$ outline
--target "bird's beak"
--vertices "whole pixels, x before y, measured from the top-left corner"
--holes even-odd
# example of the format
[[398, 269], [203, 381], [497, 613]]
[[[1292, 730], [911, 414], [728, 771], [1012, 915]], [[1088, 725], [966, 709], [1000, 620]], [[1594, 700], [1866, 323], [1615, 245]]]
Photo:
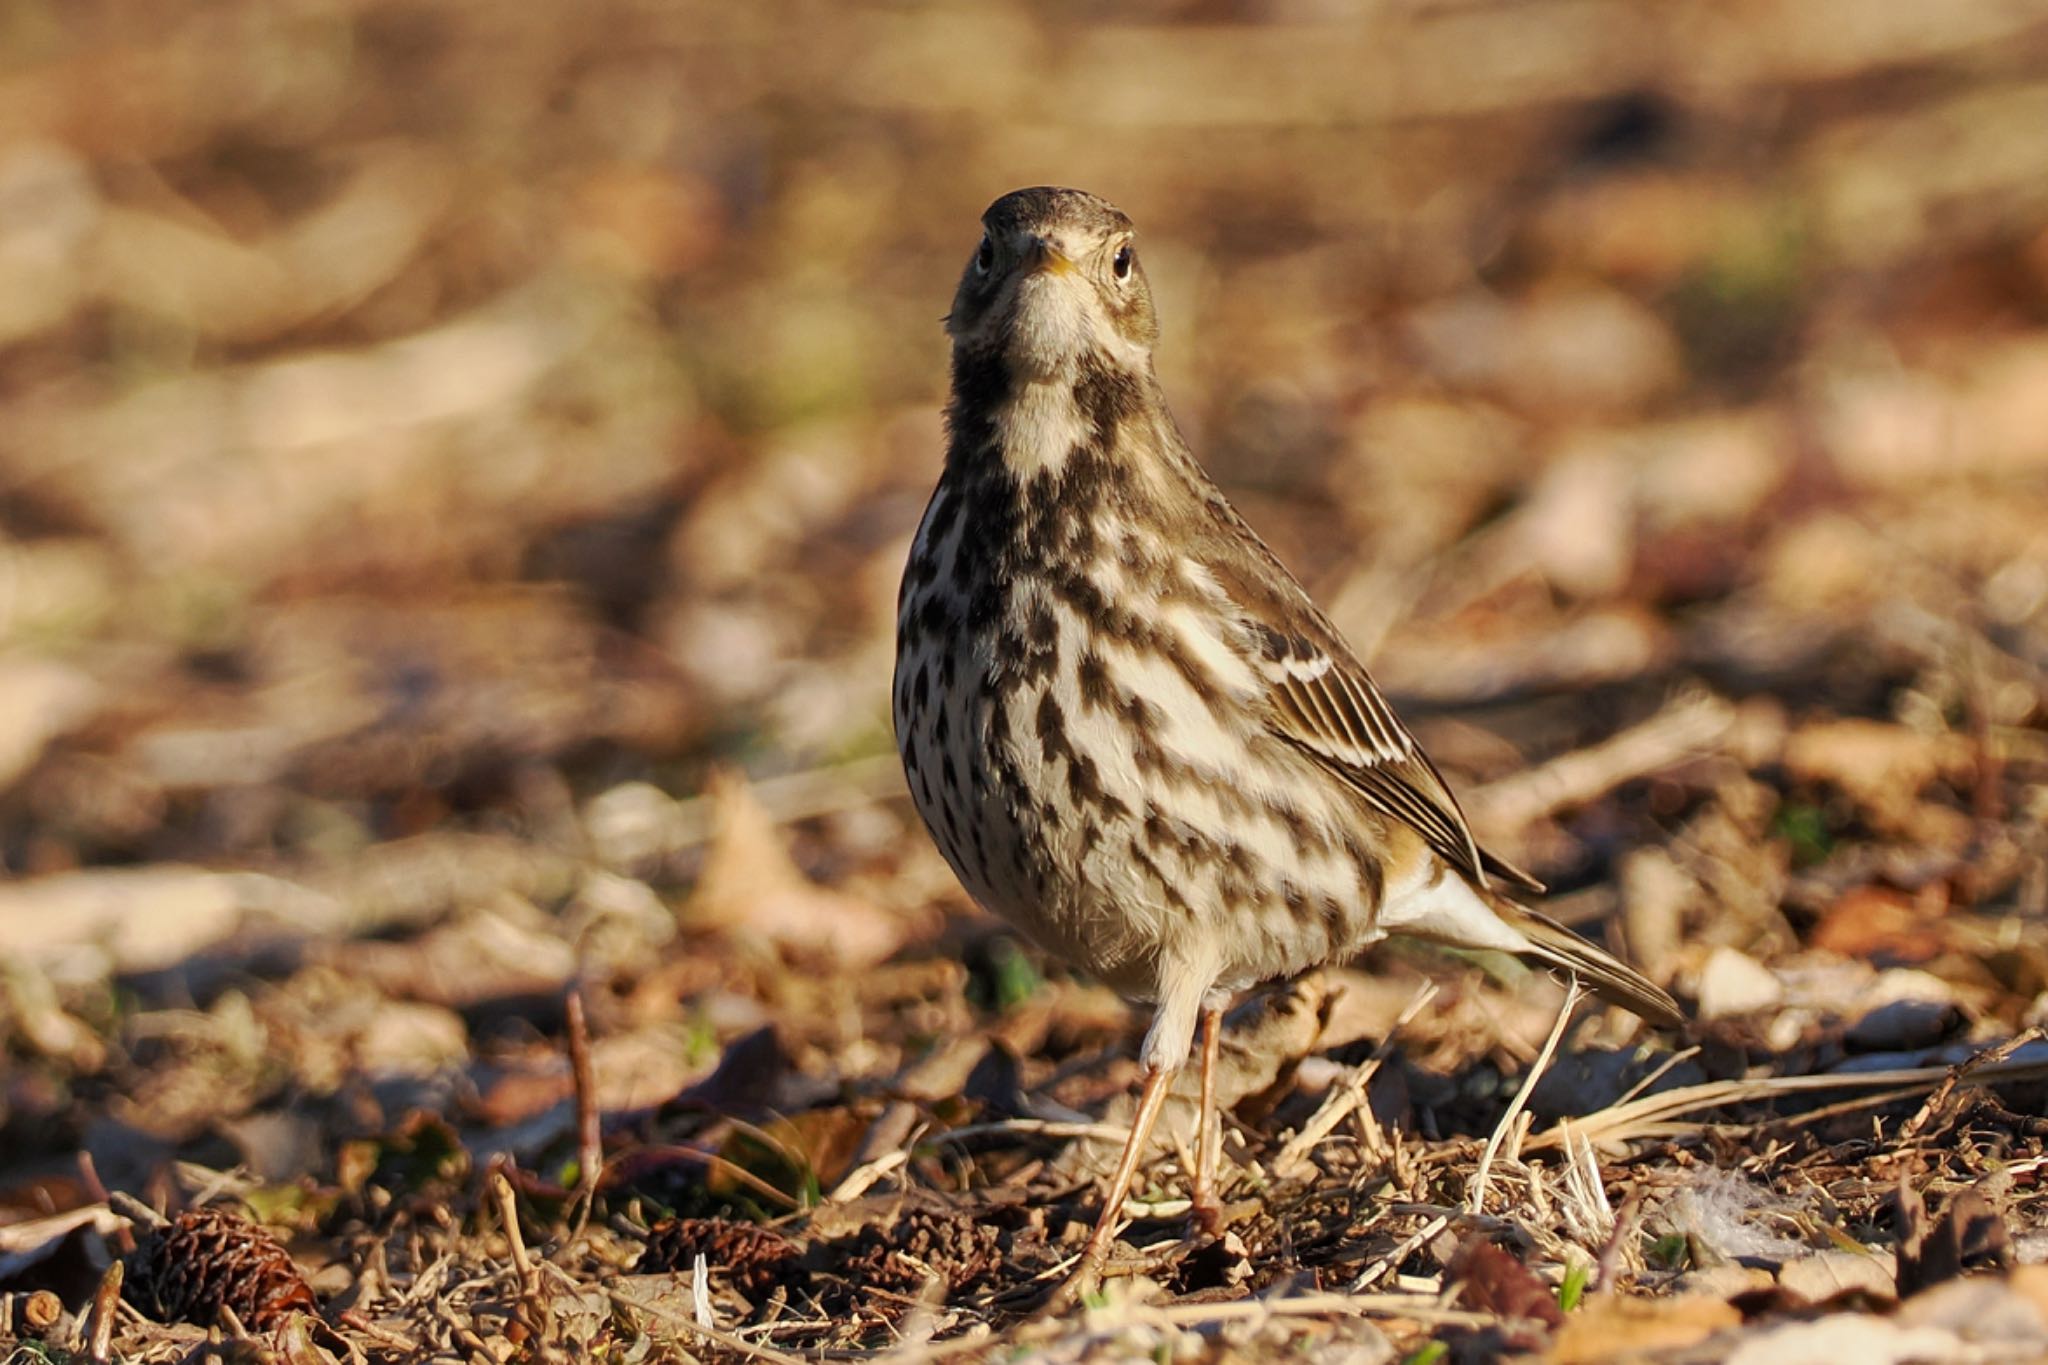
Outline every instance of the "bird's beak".
[[1030, 240], [1025, 255], [1026, 270], [1031, 273], [1042, 272], [1055, 275], [1071, 274], [1075, 268], [1074, 262], [1064, 254], [1046, 238], [1033, 236]]

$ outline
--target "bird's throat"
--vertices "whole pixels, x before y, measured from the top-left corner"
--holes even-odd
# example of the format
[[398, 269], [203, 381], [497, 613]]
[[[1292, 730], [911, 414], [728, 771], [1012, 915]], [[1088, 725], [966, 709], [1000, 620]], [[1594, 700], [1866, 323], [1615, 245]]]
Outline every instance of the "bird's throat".
[[1159, 453], [1161, 434], [1172, 426], [1148, 370], [1133, 370], [1101, 352], [1086, 352], [1054, 373], [1041, 376], [1018, 371], [1003, 357], [956, 352], [950, 419], [949, 464], [963, 474], [973, 468], [1004, 474], [1018, 489], [1044, 488], [1082, 478], [1092, 481], [1106, 476], [1141, 477]]
[[1043, 475], [1059, 478], [1075, 451], [1095, 439], [1094, 425], [1080, 403], [1073, 378], [1018, 382], [993, 414], [994, 447], [1009, 474], [1021, 485], [1030, 485]]

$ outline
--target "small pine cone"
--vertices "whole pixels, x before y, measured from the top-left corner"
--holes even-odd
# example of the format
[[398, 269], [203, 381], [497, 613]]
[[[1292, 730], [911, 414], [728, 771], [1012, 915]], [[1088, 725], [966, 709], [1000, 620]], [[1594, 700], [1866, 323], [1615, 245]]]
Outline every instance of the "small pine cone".
[[693, 1270], [696, 1256], [702, 1253], [709, 1271], [726, 1276], [737, 1290], [750, 1299], [759, 1298], [783, 1280], [800, 1257], [799, 1249], [781, 1234], [753, 1224], [720, 1219], [672, 1218], [659, 1221], [649, 1231], [647, 1243], [635, 1267], [637, 1274]]
[[971, 1288], [990, 1278], [1003, 1264], [1002, 1233], [995, 1224], [941, 1211], [920, 1208], [904, 1213], [891, 1227], [867, 1226], [834, 1248], [837, 1272], [850, 1282], [903, 1295], [917, 1294], [930, 1276], [936, 1273], [950, 1293]]
[[225, 1306], [253, 1331], [281, 1325], [292, 1311], [316, 1312], [315, 1295], [287, 1251], [263, 1228], [217, 1209], [188, 1210], [148, 1235], [129, 1256], [123, 1295], [141, 1311], [158, 1321], [212, 1326]]

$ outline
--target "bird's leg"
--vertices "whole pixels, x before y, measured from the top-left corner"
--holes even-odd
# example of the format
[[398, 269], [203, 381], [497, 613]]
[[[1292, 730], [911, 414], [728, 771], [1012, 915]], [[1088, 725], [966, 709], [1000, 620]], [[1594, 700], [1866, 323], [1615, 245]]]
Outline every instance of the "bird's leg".
[[1216, 1194], [1215, 1181], [1221, 1143], [1221, 1119], [1215, 1108], [1215, 1072], [1219, 1056], [1222, 1004], [1205, 1002], [1200, 1016], [1201, 1052], [1197, 1141], [1192, 1186], [1191, 1211], [1196, 1230], [1213, 1238], [1221, 1229], [1221, 1206]]
[[1136, 1112], [1133, 1117], [1130, 1132], [1110, 1185], [1097, 1223], [1083, 1251], [1080, 1262], [1059, 1293], [1058, 1300], [1069, 1303], [1098, 1288], [1102, 1272], [1123, 1208], [1176, 1068], [1148, 1062]]
[[1052, 1296], [1046, 1311], [1061, 1312], [1098, 1287], [1119, 1219], [1167, 1095], [1170, 1082], [1188, 1058], [1197, 1021], [1216, 976], [1214, 960], [1179, 958], [1162, 962], [1160, 971], [1161, 989], [1159, 1002], [1141, 1052], [1143, 1083], [1127, 1140], [1108, 1188], [1098, 1222], [1086, 1244], [1076, 1269]]

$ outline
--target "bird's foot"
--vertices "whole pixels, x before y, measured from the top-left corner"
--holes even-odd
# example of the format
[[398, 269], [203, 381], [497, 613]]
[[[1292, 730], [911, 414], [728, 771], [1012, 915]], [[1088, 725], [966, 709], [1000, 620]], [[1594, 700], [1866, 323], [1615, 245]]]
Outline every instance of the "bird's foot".
[[1084, 1253], [1081, 1259], [1065, 1278], [1050, 1289], [1031, 1315], [1035, 1318], [1061, 1317], [1084, 1308], [1097, 1306], [1107, 1281], [1114, 1278], [1155, 1275], [1173, 1266], [1187, 1251], [1187, 1243], [1169, 1241], [1155, 1247], [1129, 1255], [1120, 1255], [1112, 1262], [1107, 1247], [1099, 1254]]
[[1198, 1186], [1193, 1194], [1189, 1211], [1186, 1237], [1191, 1242], [1213, 1240], [1221, 1234], [1225, 1224], [1225, 1209], [1213, 1190]]
[[1084, 1257], [1082, 1263], [1054, 1288], [1034, 1316], [1049, 1318], [1066, 1316], [1086, 1305], [1087, 1301], [1100, 1293], [1103, 1279], [1102, 1264]]

